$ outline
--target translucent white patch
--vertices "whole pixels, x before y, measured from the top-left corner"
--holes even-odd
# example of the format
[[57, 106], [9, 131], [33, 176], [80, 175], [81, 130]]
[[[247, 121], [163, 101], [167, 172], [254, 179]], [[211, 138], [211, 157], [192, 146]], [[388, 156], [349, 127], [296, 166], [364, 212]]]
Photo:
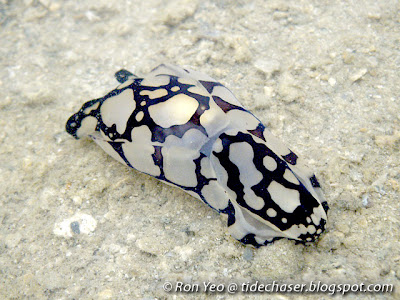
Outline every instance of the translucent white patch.
[[129, 118], [133, 112], [136, 106], [134, 99], [133, 91], [131, 89], [127, 89], [118, 95], [111, 97], [104, 101], [100, 109], [101, 114], [103, 122], [106, 126], [110, 127], [114, 124], [116, 124], [116, 128], [119, 133], [124, 133]]
[[199, 72], [188, 67], [185, 67], [186, 70], [190, 72], [190, 75], [185, 75], [195, 78], [197, 80], [207, 81], [211, 82], [215, 82], [217, 81], [208, 75], [200, 72]]
[[227, 115], [233, 125], [234, 124], [238, 129], [239, 127], [242, 131], [247, 130], [252, 130], [256, 129], [259, 124], [259, 120], [258, 120], [250, 113], [245, 111], [234, 109], [227, 112]]
[[277, 138], [270, 132], [266, 129], [265, 129], [263, 133], [266, 143], [267, 147], [271, 149], [272, 151], [281, 156], [284, 156], [290, 153], [290, 151], [284, 143], [282, 142]]
[[311, 223], [311, 218], [309, 217], [306, 218], [307, 223]]
[[248, 234], [251, 233], [255, 234], [256, 241], [258, 241], [258, 243], [273, 239], [275, 237], [279, 237], [286, 236], [276, 226], [266, 220], [260, 221], [252, 214], [246, 210], [241, 208], [234, 201], [232, 203], [235, 209], [235, 216], [236, 222], [228, 228], [231, 235], [237, 239], [241, 239]]
[[104, 133], [95, 132], [93, 133], [91, 133], [90, 136], [94, 141], [97, 144], [109, 155], [121, 163], [125, 165], [126, 165], [125, 161], [124, 161], [111, 145], [108, 142], [109, 139], [102, 134]]
[[211, 165], [210, 159], [207, 157], [203, 157], [200, 163], [201, 170], [200, 171], [202, 175], [209, 179], [210, 178], [215, 178], [215, 173], [212, 168]]
[[95, 117], [89, 116], [87, 117], [86, 117], [82, 120], [79, 128], [76, 133], [76, 135], [80, 138], [88, 135], [94, 132], [96, 128], [98, 121]]
[[147, 126], [143, 125], [143, 126], [133, 128], [131, 134], [132, 142], [125, 142], [122, 146], [123, 151], [126, 158], [133, 167], [138, 170], [153, 176], [160, 176], [160, 169], [154, 163], [152, 155], [155, 151], [151, 143], [151, 131]]
[[219, 153], [223, 150], [223, 146], [222, 141], [219, 137], [218, 140], [217, 138], [215, 142], [214, 142], [212, 150], [218, 153]]
[[170, 77], [168, 76], [162, 75], [159, 75], [155, 76], [149, 76], [144, 79], [141, 83], [142, 86], [156, 87], [163, 86], [169, 84], [170, 80]]
[[144, 113], [145, 112], [141, 111], [137, 113], [135, 118], [137, 122], [139, 122], [143, 119], [144, 115]]
[[143, 106], [147, 105], [146, 104], [146, 101], [141, 101], [140, 105]]
[[229, 158], [231, 162], [235, 164], [238, 168], [240, 173], [239, 178], [241, 182], [244, 186], [244, 199], [247, 205], [254, 209], [259, 210], [264, 206], [264, 202], [262, 198], [255, 195], [251, 187], [257, 184], [261, 181], [263, 177], [261, 172], [257, 170], [255, 166], [253, 161], [254, 155], [253, 148], [248, 143], [244, 142], [236, 143], [230, 145]]
[[165, 89], [158, 89], [156, 90], [152, 90], [154, 91], [148, 90], [142, 90], [140, 93], [141, 96], [143, 96], [147, 95], [150, 99], [154, 99], [163, 97], [167, 95], [168, 95], [168, 91]]
[[211, 161], [212, 166], [216, 174], [217, 179], [219, 184], [223, 187], [228, 194], [228, 197], [234, 202], [237, 198], [237, 194], [233, 191], [227, 186], [228, 176], [228, 174], [226, 170], [222, 166], [219, 160], [216, 156], [212, 154], [210, 159]]
[[239, 129], [237, 128], [228, 128], [230, 129], [226, 129], [224, 132], [226, 135], [231, 136], [235, 136], [239, 133]]
[[276, 204], [280, 206], [281, 209], [288, 213], [293, 213], [293, 212], [300, 204], [300, 196], [298, 191], [297, 190], [289, 189], [287, 188], [275, 181], [272, 181], [268, 187], [267, 189], [272, 199]]
[[176, 92], [180, 90], [180, 87], [179, 86], [175, 86], [171, 88], [171, 91]]
[[243, 217], [240, 217], [237, 212], [236, 210], [235, 212], [235, 219], [236, 219], [235, 223], [228, 227], [228, 230], [231, 236], [238, 240], [240, 240], [245, 237], [248, 233], [251, 233], [251, 228], [249, 229], [246, 228], [246, 225]]
[[315, 221], [314, 223], [315, 225], [319, 225], [320, 220], [322, 219], [326, 220], [327, 218], [326, 212], [325, 211], [322, 206], [321, 204], [320, 206], [316, 207], [314, 207], [313, 212], [312, 216], [313, 215], [314, 215], [319, 219], [317, 224]]
[[226, 208], [228, 205], [229, 198], [227, 194], [223, 188], [215, 181], [210, 181], [208, 185], [205, 185], [201, 191], [202, 194], [205, 198], [208, 204], [212, 207], [218, 210], [222, 210]]
[[210, 95], [204, 87], [200, 86], [196, 85], [198, 86], [193, 86], [188, 89], [189, 92], [205, 96], [209, 96]]
[[285, 218], [283, 218], [281, 219], [282, 223], [287, 223], [287, 219]]
[[200, 149], [208, 139], [202, 132], [194, 128], [192, 128], [185, 132], [181, 139], [178, 138], [174, 136], [170, 136], [167, 138], [171, 137], [175, 137], [179, 140], [174, 144], [170, 144], [167, 146], [172, 147], [175, 145], [181, 145], [190, 151], [192, 150], [197, 153], [197, 157], [201, 156], [200, 155]]
[[277, 164], [275, 160], [274, 158], [273, 160], [273, 158], [269, 156], [265, 156], [263, 159], [263, 164], [267, 170], [271, 171], [271, 172], [275, 170], [276, 170], [277, 166]]
[[204, 111], [200, 118], [200, 123], [206, 130], [207, 134], [211, 137], [222, 131], [230, 124], [230, 120], [228, 119], [226, 115], [220, 108], [213, 100], [209, 100], [209, 109]]
[[163, 156], [163, 169], [167, 179], [177, 184], [188, 187], [193, 187], [197, 185], [196, 166], [194, 162], [200, 155], [199, 150], [207, 139], [207, 137], [199, 131], [195, 129], [191, 129], [184, 134], [182, 138], [179, 138], [173, 135], [168, 136], [161, 151]]
[[[303, 165], [302, 164], [300, 160], [300, 163], [298, 158], [296, 166], [291, 165], [290, 167], [292, 171], [296, 176], [298, 179], [305, 187], [318, 202], [320, 203], [324, 200], [324, 196], [320, 188], [314, 188], [311, 183], [310, 181], [310, 177], [314, 175], [312, 171], [308, 168]], [[326, 214], [322, 207], [319, 207], [319, 209], [317, 213], [317, 216], [324, 218], [326, 218]]]
[[320, 230], [319, 228], [316, 232], [317, 234], [321, 234], [322, 232], [321, 228]]
[[164, 161], [163, 168], [166, 178], [174, 183], [188, 187], [194, 187], [198, 184], [197, 179], [195, 172], [195, 164], [192, 160], [196, 158], [183, 147], [174, 147], [166, 151], [162, 150]]
[[88, 115], [92, 110], [96, 110], [100, 104], [100, 102], [97, 102], [91, 106], [86, 108], [83, 112], [84, 112], [84, 114]]
[[197, 86], [196, 85], [198, 84], [195, 80], [190, 77], [180, 77], [179, 79], [178, 77], [178, 82], [182, 84], [191, 85]]
[[307, 233], [307, 228], [302, 224], [295, 224], [285, 231], [283, 232], [289, 237], [295, 239], [299, 239], [299, 236]]
[[266, 212], [269, 217], [276, 217], [277, 215], [277, 213], [274, 209], [270, 208], [266, 211]]
[[319, 201], [317, 202], [321, 203], [325, 201], [325, 198], [322, 192], [322, 189], [319, 187], [315, 187], [314, 190], [317, 196], [318, 197], [314, 197]]
[[244, 107], [242, 105], [233, 94], [229, 89], [223, 86], [215, 86], [213, 90], [212, 94], [219, 97], [224, 100], [224, 101], [237, 106], [242, 107]]
[[294, 184], [299, 184], [299, 182], [290, 169], [286, 169], [284, 173], [283, 178], [290, 182]]
[[264, 207], [265, 203], [263, 199], [255, 194], [253, 190], [248, 188], [246, 188], [244, 189], [245, 193], [243, 197], [247, 205], [256, 210], [258, 210]]
[[158, 103], [149, 107], [149, 111], [150, 115], [154, 122], [162, 127], [167, 128], [176, 125], [181, 125], [187, 123], [196, 111], [198, 107], [198, 102], [193, 98], [183, 94], [179, 94], [167, 100], [168, 101]]

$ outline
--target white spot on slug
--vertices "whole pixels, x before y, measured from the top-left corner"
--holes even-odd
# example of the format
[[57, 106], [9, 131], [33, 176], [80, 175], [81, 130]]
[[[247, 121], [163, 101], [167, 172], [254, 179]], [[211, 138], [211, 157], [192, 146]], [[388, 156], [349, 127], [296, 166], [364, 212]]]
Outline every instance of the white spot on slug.
[[280, 206], [281, 209], [288, 213], [293, 213], [293, 212], [300, 204], [299, 192], [296, 190], [289, 189], [287, 188], [275, 181], [272, 181], [268, 187], [267, 189], [272, 199], [276, 204]]
[[212, 168], [211, 165], [210, 159], [207, 157], [203, 157], [200, 163], [201, 168], [200, 170], [202, 175], [206, 177], [207, 178], [215, 178], [215, 173]]
[[284, 143], [282, 142], [277, 138], [270, 132], [266, 129], [265, 129], [263, 133], [266, 143], [267, 147], [277, 154], [281, 156], [284, 156], [290, 153], [290, 151]]
[[149, 107], [149, 111], [150, 115], [154, 122], [162, 127], [167, 128], [176, 125], [181, 125], [187, 123], [196, 111], [198, 106], [198, 102], [193, 98], [183, 94], [178, 95], [174, 96], [166, 101], [158, 103]]
[[130, 89], [126, 89], [121, 93], [115, 96], [111, 97], [104, 101], [100, 109], [101, 114], [103, 122], [106, 126], [110, 127], [114, 124], [116, 124], [117, 130], [121, 134], [125, 131], [128, 119], [134, 110], [136, 106], [134, 99], [133, 91]]
[[213, 95], [217, 96], [224, 100], [224, 101], [237, 106], [242, 107], [243, 107], [242, 105], [233, 94], [229, 89], [224, 86], [215, 86], [213, 90]]
[[275, 170], [277, 168], [277, 164], [275, 160], [270, 156], [265, 156], [263, 159], [263, 164], [267, 170], [271, 171], [271, 172]]
[[171, 91], [176, 92], [180, 90], [180, 87], [179, 86], [175, 86], [171, 88]]
[[200, 155], [199, 149], [207, 138], [202, 133], [195, 129], [191, 129], [185, 133], [183, 137], [181, 138], [171, 135], [166, 138], [164, 146], [161, 151], [163, 156], [163, 167], [164, 173], [167, 179], [177, 184], [189, 187], [193, 187], [198, 184], [195, 170], [196, 166], [194, 162]]
[[141, 96], [143, 96], [147, 95], [150, 99], [154, 99], [163, 97], [167, 95], [168, 95], [168, 91], [165, 89], [158, 89], [156, 90], [152, 90], [154, 91], [148, 90], [142, 90], [140, 93]]
[[218, 138], [214, 143], [213, 147], [213, 151], [217, 152], [215, 153], [220, 153], [223, 149], [222, 140]]
[[144, 115], [144, 113], [145, 112], [141, 111], [137, 113], [136, 117], [135, 117], [137, 122], [139, 122], [143, 119]]
[[227, 112], [227, 115], [230, 120], [230, 122], [234, 124], [238, 129], [239, 127], [241, 131], [248, 130], [252, 130], [256, 129], [259, 123], [259, 120], [258, 120], [250, 113], [246, 111], [243, 111], [235, 109]]
[[147, 126], [143, 125], [142, 126], [134, 128], [131, 133], [132, 142], [126, 142], [122, 144], [122, 148], [124, 152], [126, 158], [133, 167], [138, 170], [153, 176], [157, 176], [160, 175], [160, 169], [154, 163], [152, 155], [155, 151], [151, 143], [151, 131]]
[[256, 196], [254, 192], [251, 187], [255, 185], [261, 181], [263, 177], [261, 172], [257, 170], [255, 166], [253, 161], [254, 155], [253, 149], [249, 143], [243, 142], [238, 143], [230, 144], [229, 158], [231, 162], [235, 164], [238, 168], [240, 173], [239, 178], [241, 182], [244, 186], [244, 199], [247, 205], [254, 209], [258, 210], [262, 208], [265, 204], [262, 198]]
[[283, 176], [284, 178], [285, 179], [290, 182], [298, 185], [299, 183], [299, 182], [295, 176], [294, 175], [292, 171], [289, 170], [291, 169], [286, 169]]
[[276, 217], [277, 215], [277, 213], [274, 209], [270, 208], [269, 208], [266, 213], [268, 213], [266, 214], [270, 217]]
[[213, 136], [220, 132], [229, 125], [230, 120], [228, 119], [226, 115], [214, 101], [214, 100], [210, 99], [209, 104], [209, 109], [205, 110], [203, 114], [201, 115], [200, 119], [200, 123], [206, 130], [209, 136]]
[[94, 132], [96, 128], [98, 120], [95, 117], [89, 116], [87, 117], [86, 117], [82, 120], [81, 125], [77, 131], [76, 134], [79, 138], [86, 136]]
[[201, 192], [205, 198], [209, 205], [218, 210], [222, 210], [228, 206], [228, 203], [229, 199], [223, 188], [215, 181], [210, 181], [208, 185], [205, 185], [201, 191]]

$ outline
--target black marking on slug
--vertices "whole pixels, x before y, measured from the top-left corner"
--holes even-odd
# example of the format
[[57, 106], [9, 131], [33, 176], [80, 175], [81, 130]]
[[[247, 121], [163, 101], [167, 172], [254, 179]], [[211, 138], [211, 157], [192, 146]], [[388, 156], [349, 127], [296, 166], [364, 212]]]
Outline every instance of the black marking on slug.
[[317, 180], [315, 175], [314, 174], [311, 178], [310, 176], [310, 180], [312, 187], [316, 188], [320, 188], [320, 184], [319, 184], [318, 180]]
[[290, 151], [290, 153], [284, 156], [283, 157], [285, 161], [292, 165], [296, 165], [298, 157], [297, 156], [294, 152]]
[[248, 130], [248, 132], [252, 134], [265, 141], [265, 139], [263, 133], [265, 129], [264, 125], [263, 125], [260, 123], [259, 123], [256, 129], [252, 130]]
[[211, 94], [215, 86], [221, 86], [223, 85], [217, 82], [212, 82], [199, 80], [200, 83], [205, 87], [208, 92], [209, 93]]
[[122, 69], [114, 74], [116, 79], [119, 83], [123, 83], [127, 81], [129, 78], [135, 76], [130, 72], [124, 69]]
[[213, 99], [218, 106], [226, 113], [230, 111], [231, 110], [235, 109], [245, 111], [243, 108], [230, 103], [225, 101], [219, 97], [217, 96], [213, 96]]

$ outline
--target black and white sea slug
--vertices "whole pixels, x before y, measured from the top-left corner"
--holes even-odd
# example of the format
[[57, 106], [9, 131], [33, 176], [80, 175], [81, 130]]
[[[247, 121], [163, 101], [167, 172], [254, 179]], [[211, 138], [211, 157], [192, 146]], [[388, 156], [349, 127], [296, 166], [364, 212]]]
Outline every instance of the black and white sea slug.
[[192, 196], [199, 199], [220, 213], [227, 215], [228, 230], [232, 236], [243, 243], [258, 247], [282, 238], [287, 238], [305, 242], [314, 241], [325, 229], [328, 206], [315, 175], [299, 162], [299, 157], [268, 131], [258, 118], [244, 108], [229, 90], [211, 77], [196, 71], [162, 63], [144, 78], [139, 78], [125, 70], [117, 71], [116, 76], [121, 85], [103, 97], [86, 102], [78, 112], [70, 117], [66, 125], [66, 131], [76, 138], [89, 136], [106, 152], [121, 163], [182, 189]]

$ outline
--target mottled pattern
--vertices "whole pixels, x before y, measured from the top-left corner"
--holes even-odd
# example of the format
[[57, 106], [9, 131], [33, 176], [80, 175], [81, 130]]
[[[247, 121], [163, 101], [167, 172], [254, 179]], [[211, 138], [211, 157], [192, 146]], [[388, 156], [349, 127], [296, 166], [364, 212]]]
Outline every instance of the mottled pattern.
[[283, 237], [306, 242], [315, 240], [325, 229], [328, 208], [315, 175], [302, 165], [298, 156], [272, 135], [256, 117], [244, 108], [228, 89], [207, 75], [188, 69], [162, 64], [144, 78], [139, 78], [125, 70], [118, 71], [116, 76], [121, 85], [102, 98], [89, 101], [67, 121], [66, 131], [77, 138], [88, 135], [110, 155], [128, 166], [182, 189], [205, 203], [220, 213], [228, 215], [228, 229], [232, 236], [243, 243], [258, 247]]

